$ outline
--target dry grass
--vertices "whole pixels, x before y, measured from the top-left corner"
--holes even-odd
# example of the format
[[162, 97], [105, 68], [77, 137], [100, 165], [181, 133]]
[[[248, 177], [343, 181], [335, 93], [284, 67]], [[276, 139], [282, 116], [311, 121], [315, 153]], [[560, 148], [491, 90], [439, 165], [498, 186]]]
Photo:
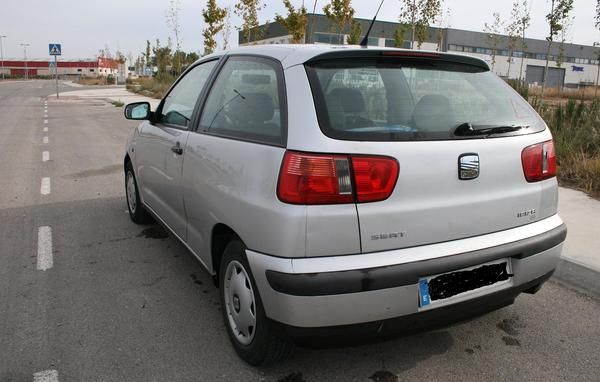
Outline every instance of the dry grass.
[[578, 101], [571, 99], [564, 104], [552, 105], [546, 103], [541, 107], [537, 105], [538, 110], [552, 131], [556, 149], [559, 167], [558, 172], [558, 177], [561, 184], [580, 189], [593, 196], [600, 196], [600, 100], [595, 100], [591, 102]]
[[136, 79], [128, 81], [127, 86], [127, 90], [149, 97], [159, 99], [163, 98], [166, 93], [176, 78], [168, 76], [160, 78], [154, 77], [143, 77]]
[[[552, 101], [561, 100], [565, 102], [569, 99], [572, 99], [588, 101], [593, 101], [597, 95], [600, 95], [600, 86], [597, 92], [595, 87], [588, 87], [581, 89], [568, 89], [552, 88], [548, 88], [544, 90], [544, 100]], [[529, 87], [529, 97], [539, 97], [541, 94], [541, 87]]]

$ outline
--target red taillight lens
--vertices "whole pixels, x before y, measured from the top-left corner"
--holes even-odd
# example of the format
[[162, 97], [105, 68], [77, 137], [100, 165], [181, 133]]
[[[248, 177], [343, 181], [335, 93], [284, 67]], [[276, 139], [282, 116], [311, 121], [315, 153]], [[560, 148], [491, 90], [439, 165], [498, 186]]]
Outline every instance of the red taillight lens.
[[392, 158], [373, 157], [353, 156], [352, 161], [356, 190], [357, 202], [361, 203], [368, 202], [379, 201], [387, 199], [393, 190], [398, 176], [399, 168], [398, 162]]
[[[296, 204], [337, 204], [354, 203], [356, 194], [356, 201], [361, 203], [368, 202], [380, 201], [388, 198], [393, 190], [398, 176], [399, 168], [397, 161], [392, 158], [359, 156], [311, 154], [287, 151], [284, 157], [280, 173], [277, 193], [280, 200], [287, 203]], [[352, 173], [354, 178], [352, 183]]]
[[349, 171], [348, 158], [344, 156], [309, 154], [290, 152], [286, 152], [280, 173], [278, 188], [278, 198], [284, 202], [295, 204], [326, 204], [353, 203], [353, 198]]
[[535, 182], [547, 179], [556, 176], [556, 156], [553, 142], [552, 140], [526, 147], [522, 152], [522, 164], [525, 177], [528, 182]]

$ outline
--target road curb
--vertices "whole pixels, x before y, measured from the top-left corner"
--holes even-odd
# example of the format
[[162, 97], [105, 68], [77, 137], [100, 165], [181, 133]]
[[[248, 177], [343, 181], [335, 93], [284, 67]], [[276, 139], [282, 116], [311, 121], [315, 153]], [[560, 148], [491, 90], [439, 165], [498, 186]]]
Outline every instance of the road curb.
[[591, 268], [563, 258], [561, 258], [559, 263], [553, 276], [553, 279], [566, 286], [576, 290], [582, 293], [596, 297], [600, 297], [600, 271]]

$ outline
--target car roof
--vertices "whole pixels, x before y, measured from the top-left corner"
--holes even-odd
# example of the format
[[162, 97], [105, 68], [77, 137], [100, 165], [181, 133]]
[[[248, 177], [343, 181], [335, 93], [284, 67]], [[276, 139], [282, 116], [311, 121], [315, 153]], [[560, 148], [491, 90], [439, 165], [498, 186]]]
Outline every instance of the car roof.
[[354, 45], [307, 44], [264, 44], [258, 45], [241, 46], [224, 51], [217, 52], [202, 58], [202, 60], [211, 57], [216, 57], [226, 55], [256, 55], [269, 57], [281, 62], [284, 69], [297, 65], [303, 64], [320, 56], [346, 56], [371, 55], [378, 52], [387, 52], [391, 55], [395, 54], [425, 58], [433, 57], [449, 59], [453, 61], [460, 61], [484, 68], [489, 70], [488, 64], [484, 61], [476, 57], [462, 54], [423, 50], [415, 50], [373, 46], [365, 47]]

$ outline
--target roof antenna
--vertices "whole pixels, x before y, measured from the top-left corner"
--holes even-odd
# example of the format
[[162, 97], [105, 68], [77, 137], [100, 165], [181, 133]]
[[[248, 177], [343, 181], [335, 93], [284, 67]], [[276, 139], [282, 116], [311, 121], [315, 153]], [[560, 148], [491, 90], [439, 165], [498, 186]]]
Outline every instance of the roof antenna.
[[369, 46], [368, 45], [368, 43], [369, 35], [376, 20], [378, 14], [381, 8], [381, 7], [385, 0], [382, 0], [374, 17], [368, 29], [366, 34], [360, 44], [360, 46], [365, 47]]

